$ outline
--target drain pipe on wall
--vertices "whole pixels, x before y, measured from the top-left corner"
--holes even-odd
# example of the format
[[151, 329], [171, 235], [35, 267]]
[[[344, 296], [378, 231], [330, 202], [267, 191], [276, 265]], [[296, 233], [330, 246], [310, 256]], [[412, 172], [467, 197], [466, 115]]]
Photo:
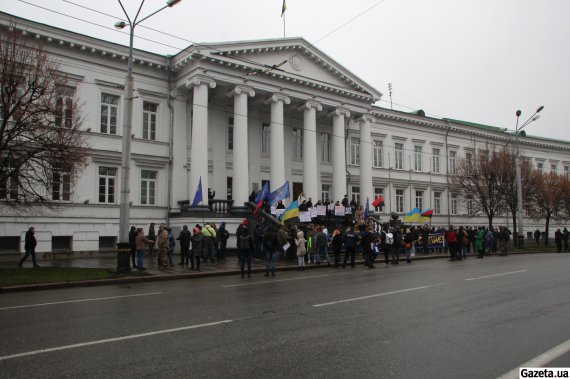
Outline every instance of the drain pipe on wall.
[[170, 221], [171, 205], [173, 185], [173, 143], [174, 135], [173, 137], [174, 125], [174, 110], [172, 102], [173, 99], [172, 94], [172, 80], [171, 61], [172, 57], [168, 56], [167, 66], [168, 74], [168, 88], [167, 105], [169, 109], [169, 146], [168, 169], [168, 179], [167, 202], [167, 207], [166, 224], [168, 228], [170, 225]]
[[451, 224], [451, 215], [450, 202], [451, 194], [450, 190], [449, 173], [449, 157], [448, 140], [448, 136], [450, 131], [450, 127], [449, 123], [446, 119], [445, 121], [447, 125], [447, 130], [445, 135], [445, 139], [446, 161], [446, 172], [447, 192], [448, 190], [447, 197], [447, 202], [448, 228]]
[[[349, 132], [349, 128], [350, 122], [349, 120], [345, 120], [346, 123], [345, 128], [345, 152], [344, 150], [345, 158], [345, 168], [347, 177], [346, 186], [346, 193], [348, 199], [350, 180], [351, 182], [351, 175], [348, 169], [348, 163], [347, 148], [347, 144]], [[339, 200], [342, 201], [342, 199]]]

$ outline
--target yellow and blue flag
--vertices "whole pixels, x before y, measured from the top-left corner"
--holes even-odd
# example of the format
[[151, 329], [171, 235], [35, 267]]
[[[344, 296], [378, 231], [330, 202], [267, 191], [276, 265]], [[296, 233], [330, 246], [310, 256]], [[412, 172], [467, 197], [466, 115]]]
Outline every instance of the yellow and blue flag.
[[280, 221], [283, 223], [287, 220], [292, 218], [299, 217], [299, 205], [297, 200], [296, 200], [291, 203], [291, 204], [280, 217]]

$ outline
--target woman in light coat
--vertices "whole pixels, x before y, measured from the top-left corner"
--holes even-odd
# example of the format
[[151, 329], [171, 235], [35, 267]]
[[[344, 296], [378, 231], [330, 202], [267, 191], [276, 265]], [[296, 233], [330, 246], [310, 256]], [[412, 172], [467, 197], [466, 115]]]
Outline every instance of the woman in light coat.
[[297, 249], [297, 255], [299, 270], [304, 271], [305, 264], [306, 246], [306, 241], [304, 237], [304, 234], [302, 230], [299, 230], [297, 233], [296, 245]]

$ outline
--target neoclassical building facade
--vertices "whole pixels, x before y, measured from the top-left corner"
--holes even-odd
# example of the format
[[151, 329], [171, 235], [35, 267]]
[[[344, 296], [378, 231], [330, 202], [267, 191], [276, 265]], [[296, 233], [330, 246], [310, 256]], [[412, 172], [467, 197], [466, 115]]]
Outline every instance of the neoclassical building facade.
[[[167, 222], [175, 228], [199, 222], [203, 219], [184, 212], [179, 202], [192, 199], [200, 179], [207, 202], [206, 189], [211, 188], [217, 199], [232, 200], [235, 207], [243, 206], [250, 194], [268, 180], [273, 191], [289, 180], [293, 197], [302, 192], [313, 199], [341, 200], [345, 194], [361, 203], [383, 193], [387, 205], [376, 210], [378, 218], [387, 220], [391, 212], [404, 214], [416, 207], [434, 209], [432, 225], [480, 225], [486, 222], [484, 216], [472, 214], [466, 201], [450, 191], [449, 180], [460, 161], [489, 146], [510, 144], [513, 137], [502, 129], [457, 120], [426, 117], [423, 111], [407, 113], [375, 106], [382, 94], [301, 37], [270, 40], [195, 44], [173, 56], [165, 56], [134, 49], [134, 89], [130, 182], [131, 224], [146, 227], [151, 222]], [[53, 194], [60, 204], [58, 213], [46, 211], [23, 215], [3, 205], [0, 209], [0, 245], [4, 251], [21, 250], [23, 232], [35, 225], [39, 242], [38, 251], [63, 250], [95, 250], [114, 246], [119, 228], [124, 81], [127, 67], [128, 47], [0, 13], [2, 27], [14, 26], [31, 42], [40, 43], [68, 76], [76, 99], [82, 103], [85, 116], [83, 127], [91, 149], [89, 163], [67, 196]], [[570, 142], [523, 136], [520, 143], [524, 156], [541, 169], [568, 173], [570, 162]], [[218, 214], [214, 219], [227, 221], [232, 229], [242, 220]], [[529, 219], [524, 226], [533, 231], [541, 222]], [[509, 218], [504, 214], [497, 222], [507, 225]]]

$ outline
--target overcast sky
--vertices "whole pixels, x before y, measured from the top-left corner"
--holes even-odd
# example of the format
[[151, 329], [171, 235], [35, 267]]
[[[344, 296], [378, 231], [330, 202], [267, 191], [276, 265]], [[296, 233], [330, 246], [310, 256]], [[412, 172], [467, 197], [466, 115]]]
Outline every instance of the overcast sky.
[[[516, 109], [522, 109], [521, 121], [525, 120], [541, 105], [545, 106], [540, 119], [528, 127], [527, 133], [544, 137], [569, 140], [570, 78], [570, 0], [344, 0], [287, 0], [286, 36], [304, 38], [384, 94], [378, 105], [390, 108], [388, 83], [393, 83], [393, 109], [403, 110], [422, 109], [430, 116], [452, 118], [512, 129], [516, 126]], [[138, 27], [135, 35], [161, 42], [157, 43], [136, 39], [134, 47], [164, 54], [172, 54], [189, 45], [189, 41], [214, 42], [276, 38], [283, 38], [282, 0], [183, 0], [179, 4], [154, 16], [141, 24], [184, 39], [179, 39]], [[0, 0], [2, 11], [43, 23], [127, 45], [129, 37], [113, 29], [113, 23], [124, 16], [117, 0]], [[141, 13], [146, 15], [163, 6], [163, 1], [147, 0]], [[130, 14], [134, 16], [139, 0], [123, 0]], [[116, 19], [79, 7], [74, 3], [116, 16]], [[65, 16], [71, 16], [104, 26], [108, 29]]]

